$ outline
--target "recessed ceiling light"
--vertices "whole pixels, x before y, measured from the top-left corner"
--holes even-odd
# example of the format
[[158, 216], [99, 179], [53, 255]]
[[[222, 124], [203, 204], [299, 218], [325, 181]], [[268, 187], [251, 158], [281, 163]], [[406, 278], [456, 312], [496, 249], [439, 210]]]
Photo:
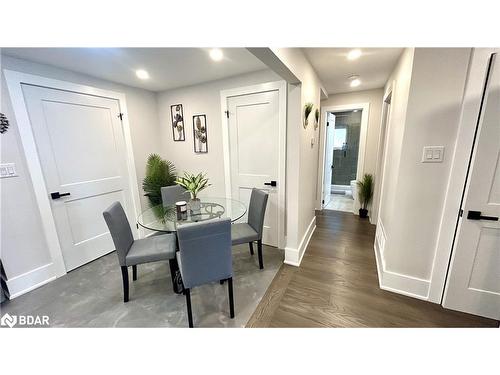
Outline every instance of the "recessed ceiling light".
[[221, 61], [223, 57], [223, 53], [221, 49], [217, 48], [214, 48], [210, 50], [209, 54], [212, 60], [217, 61]]
[[360, 85], [361, 84], [361, 80], [360, 80], [358, 75], [351, 75], [349, 78], [350, 82], [350, 86], [352, 87], [356, 87]]
[[147, 71], [142, 69], [138, 69], [137, 71], [136, 69], [136, 76], [141, 79], [144, 80], [149, 79], [150, 77], [148, 72]]
[[350, 51], [347, 56], [348, 60], [355, 60], [359, 58], [362, 54], [361, 50], [359, 49], [354, 49]]

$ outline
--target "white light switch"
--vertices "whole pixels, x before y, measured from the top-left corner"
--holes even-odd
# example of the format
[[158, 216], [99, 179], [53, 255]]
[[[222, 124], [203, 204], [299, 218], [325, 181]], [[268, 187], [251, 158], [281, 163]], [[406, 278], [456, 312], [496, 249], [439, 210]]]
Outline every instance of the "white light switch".
[[17, 175], [14, 163], [7, 163], [3, 164], [0, 164], [0, 177], [2, 178], [13, 177], [17, 176]]
[[422, 161], [424, 163], [439, 163], [443, 162], [444, 150], [444, 146], [426, 146], [423, 148]]

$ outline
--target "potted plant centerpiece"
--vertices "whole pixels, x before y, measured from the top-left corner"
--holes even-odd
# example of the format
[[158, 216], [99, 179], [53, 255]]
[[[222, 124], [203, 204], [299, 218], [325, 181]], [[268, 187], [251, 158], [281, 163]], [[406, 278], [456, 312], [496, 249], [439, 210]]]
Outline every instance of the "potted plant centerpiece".
[[179, 185], [185, 188], [191, 195], [191, 199], [189, 204], [191, 211], [196, 212], [200, 211], [201, 205], [200, 199], [197, 197], [199, 192], [210, 186], [208, 178], [206, 178], [206, 174], [200, 173], [196, 175], [190, 173], [184, 172], [184, 176], [177, 177], [176, 182]]
[[360, 203], [361, 207], [359, 210], [359, 214], [360, 218], [368, 218], [368, 210], [367, 208], [373, 197], [373, 176], [370, 174], [364, 174], [362, 181], [357, 181], [358, 191], [358, 196]]

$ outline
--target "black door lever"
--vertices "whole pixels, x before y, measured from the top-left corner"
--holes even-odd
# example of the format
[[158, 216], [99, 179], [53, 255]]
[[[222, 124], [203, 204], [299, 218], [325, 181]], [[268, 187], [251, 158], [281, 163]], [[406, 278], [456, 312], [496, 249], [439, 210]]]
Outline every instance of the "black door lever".
[[467, 219], [472, 220], [483, 220], [498, 221], [499, 219], [498, 217], [488, 216], [482, 216], [480, 211], [468, 211], [467, 218]]
[[65, 193], [53, 192], [51, 193], [51, 197], [54, 201], [54, 199], [59, 199], [61, 197], [65, 196], [69, 196], [70, 194], [69, 192]]
[[264, 185], [275, 187], [277, 186], [277, 181], [272, 180], [271, 182], [265, 182]]

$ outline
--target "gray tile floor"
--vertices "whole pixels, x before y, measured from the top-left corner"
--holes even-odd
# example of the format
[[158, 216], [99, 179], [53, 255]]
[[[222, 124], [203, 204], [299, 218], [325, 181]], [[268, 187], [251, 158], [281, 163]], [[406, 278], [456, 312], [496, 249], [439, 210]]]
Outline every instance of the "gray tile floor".
[[[138, 266], [138, 281], [132, 281], [132, 273], [130, 269], [130, 302], [123, 303], [121, 273], [115, 253], [111, 253], [33, 291], [1, 305], [1, 314], [7, 313], [11, 314], [49, 315], [50, 327], [188, 327], [185, 296], [173, 294], [168, 262], [159, 262]], [[195, 327], [244, 327], [276, 274], [284, 259], [284, 254], [282, 250], [264, 246], [264, 270], [259, 270], [257, 255], [251, 256], [247, 244], [233, 247], [234, 296], [235, 300], [235, 319], [229, 319], [227, 284], [222, 285], [215, 283], [194, 288], [191, 295], [194, 321]]]

